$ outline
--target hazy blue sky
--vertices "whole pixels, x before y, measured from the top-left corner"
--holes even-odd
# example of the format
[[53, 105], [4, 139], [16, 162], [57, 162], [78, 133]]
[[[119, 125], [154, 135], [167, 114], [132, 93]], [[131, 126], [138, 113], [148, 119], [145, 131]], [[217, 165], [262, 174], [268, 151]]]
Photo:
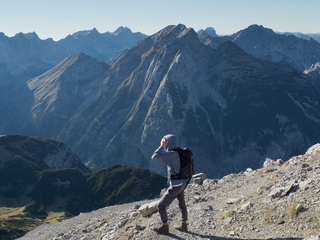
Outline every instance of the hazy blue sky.
[[181, 23], [196, 30], [204, 29], [208, 27], [213, 27], [219, 35], [232, 34], [253, 24], [258, 24], [279, 32], [288, 32], [320, 33], [320, 0], [202, 0], [111, 0], [0, 0], [0, 31], [11, 37], [19, 32], [36, 32], [41, 39], [52, 37], [55, 41], [81, 30], [89, 30], [96, 27], [99, 32], [112, 32], [122, 25], [128, 27], [134, 32], [140, 32], [150, 35], [169, 25]]

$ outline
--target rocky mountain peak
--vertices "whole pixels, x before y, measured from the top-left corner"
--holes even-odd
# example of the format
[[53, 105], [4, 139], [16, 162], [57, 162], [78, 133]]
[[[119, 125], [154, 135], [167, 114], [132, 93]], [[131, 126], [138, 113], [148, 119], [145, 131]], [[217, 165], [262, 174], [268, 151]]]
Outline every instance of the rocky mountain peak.
[[174, 39], [176, 39], [186, 28], [186, 26], [182, 24], [178, 24], [180, 25], [170, 25], [151, 36], [152, 41], [153, 39], [154, 44], [161, 42], [164, 44], [173, 40]]
[[[36, 126], [50, 126], [50, 136], [53, 136], [57, 129], [61, 128], [65, 123], [65, 117], [67, 116], [71, 117], [72, 115], [88, 105], [96, 98], [103, 84], [103, 80], [109, 67], [109, 65], [103, 62], [101, 62], [83, 53], [81, 53], [75, 56], [70, 56], [50, 70], [40, 76], [28, 81], [28, 86], [34, 97], [34, 102], [31, 111], [32, 120]], [[41, 111], [41, 117], [38, 115]], [[42, 134], [40, 131], [38, 134]]]
[[210, 37], [218, 37], [218, 34], [217, 36], [215, 29], [213, 27], [209, 27], [204, 30], [202, 29], [197, 32], [198, 35], [200, 36], [204, 33], [208, 34]]
[[25, 34], [25, 37], [29, 39], [39, 39], [38, 35], [34, 32], [29, 33]]
[[272, 29], [270, 29], [266, 28], [261, 25], [250, 25], [249, 27], [236, 33], [232, 35], [232, 37], [234, 40], [235, 41], [241, 41], [241, 39], [246, 39], [250, 41], [249, 44], [257, 40], [258, 39], [260, 39], [265, 42], [266, 41], [270, 40], [270, 38], [275, 38], [279, 36], [278, 34], [274, 33]]
[[37, 41], [35, 40], [40, 40], [40, 39], [36, 33], [35, 32], [25, 33], [19, 32], [21, 33], [17, 33], [13, 38], [14, 39], [26, 39], [30, 41], [34, 40]]
[[264, 25], [253, 24], [247, 27], [249, 28], [245, 29], [250, 32], [251, 31], [259, 31], [257, 30], [263, 31], [268, 30], [268, 31], [272, 29], [268, 29], [263, 26]]
[[15, 34], [13, 38], [14, 38], [18, 39], [25, 38], [25, 34], [21, 32], [20, 32], [16, 34]]
[[275, 34], [275, 32], [271, 29], [265, 27], [261, 25], [260, 25], [255, 24], [251, 25], [247, 28], [243, 30], [239, 31], [241, 32], [249, 34], [251, 33], [268, 34]]
[[232, 41], [228, 41], [228, 40], [219, 45], [219, 46], [217, 50], [217, 54], [222, 57], [239, 57], [248, 56], [243, 50], [234, 43]]
[[80, 65], [93, 64], [98, 66], [102, 66], [106, 68], [106, 69], [108, 68], [108, 64], [105, 63], [97, 60], [86, 54], [82, 52], [81, 52], [77, 55], [72, 55], [66, 58], [64, 62], [68, 64], [69, 65]]
[[118, 36], [120, 34], [132, 34], [131, 28], [130, 30], [128, 27], [124, 27], [122, 26], [120, 27], [115, 31], [112, 33], [113, 35]]
[[193, 28], [186, 28], [176, 37], [178, 38], [187, 37], [189, 36], [193, 38], [198, 40], [197, 35]]
[[71, 36], [75, 39], [78, 39], [82, 37], [89, 36], [96, 36], [100, 35], [100, 34], [96, 28], [94, 28], [90, 30], [79, 31], [75, 33], [74, 32]]
[[262, 26], [252, 25], [247, 28], [236, 33], [231, 36], [231, 40], [249, 54], [260, 59], [276, 62], [285, 62], [301, 72], [302, 72], [308, 67], [320, 58], [320, 44], [314, 40], [307, 40], [298, 38], [292, 35], [286, 36], [276, 33], [271, 29], [265, 28]]
[[[29, 81], [28, 80], [28, 84], [31, 90], [35, 89], [35, 85], [36, 86], [44, 84], [44, 79], [52, 79], [52, 77], [57, 80], [66, 80], [71, 81], [70, 77], [62, 77], [65, 75], [72, 75], [76, 72], [81, 69], [83, 74], [78, 73], [80, 77], [73, 77], [73, 81], [80, 81], [87, 76], [96, 72], [95, 75], [98, 76], [101, 72], [106, 71], [109, 67], [109, 65], [103, 62], [101, 62], [81, 52], [77, 55], [71, 55], [66, 58], [60, 63], [53, 68], [48, 71], [40, 76]], [[39, 79], [43, 79], [40, 82]]]

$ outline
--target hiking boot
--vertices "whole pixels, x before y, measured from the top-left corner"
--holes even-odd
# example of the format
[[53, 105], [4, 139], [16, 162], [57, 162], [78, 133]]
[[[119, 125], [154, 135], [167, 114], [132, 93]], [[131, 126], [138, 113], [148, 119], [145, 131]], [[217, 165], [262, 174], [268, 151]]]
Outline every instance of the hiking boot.
[[185, 222], [180, 222], [182, 223], [174, 228], [182, 232], [187, 232], [188, 230], [187, 223]]
[[160, 234], [168, 234], [169, 232], [169, 227], [167, 223], [163, 223], [163, 224], [156, 228], [154, 228], [154, 232], [155, 231]]

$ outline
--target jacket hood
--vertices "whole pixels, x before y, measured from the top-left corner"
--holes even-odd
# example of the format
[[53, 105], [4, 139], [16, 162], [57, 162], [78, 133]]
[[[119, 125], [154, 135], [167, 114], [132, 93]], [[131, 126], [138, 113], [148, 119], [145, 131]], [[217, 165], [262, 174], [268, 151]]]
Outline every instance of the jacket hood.
[[168, 141], [168, 145], [166, 146], [165, 150], [168, 151], [170, 150], [178, 147], [178, 140], [176, 136], [172, 134], [167, 134], [169, 135], [165, 135], [164, 138], [165, 139]]

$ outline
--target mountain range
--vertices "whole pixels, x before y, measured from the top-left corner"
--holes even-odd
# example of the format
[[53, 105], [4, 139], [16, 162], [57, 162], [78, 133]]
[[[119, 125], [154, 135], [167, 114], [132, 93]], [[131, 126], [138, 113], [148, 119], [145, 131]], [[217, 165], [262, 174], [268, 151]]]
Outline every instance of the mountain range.
[[320, 33], [308, 34], [307, 32], [307, 34], [299, 32], [286, 32], [282, 34], [289, 35], [293, 35], [300, 38], [305, 39], [307, 39], [312, 38], [318, 42], [320, 42]]
[[245, 29], [240, 31], [230, 36], [218, 37], [211, 36], [205, 33], [207, 32], [202, 33], [201, 38], [203, 43], [211, 46], [216, 49], [219, 45], [221, 43], [227, 40], [234, 42], [247, 53], [257, 58], [274, 62], [285, 62], [289, 64], [293, 67], [302, 72], [316, 62], [319, 61], [320, 56], [319, 43], [312, 38], [305, 39], [299, 38], [294, 35], [285, 35], [276, 33], [271, 29], [265, 28], [262, 26], [256, 25], [252, 25]]
[[[26, 81], [11, 79], [2, 81], [0, 111], [4, 113], [0, 118], [0, 132], [4, 134], [22, 134], [57, 139], [66, 143], [76, 152], [88, 167], [95, 170], [120, 163], [147, 168], [158, 173], [165, 174], [165, 168], [151, 161], [150, 156], [157, 147], [162, 136], [168, 133], [176, 133], [182, 146], [189, 146], [194, 152], [196, 163], [196, 171], [206, 172], [210, 177], [221, 177], [231, 172], [240, 172], [248, 167], [259, 168], [267, 156], [274, 158], [286, 158], [303, 152], [311, 145], [317, 142], [320, 136], [319, 79], [316, 67], [320, 61], [320, 44], [315, 41], [300, 39], [294, 36], [283, 36], [261, 26], [253, 25], [231, 36], [216, 37], [213, 30], [198, 32], [181, 24], [169, 26], [150, 36], [145, 37], [132, 47], [118, 54], [108, 64], [84, 53], [80, 53], [66, 58], [54, 67]], [[91, 32], [80, 32], [71, 38], [91, 35]]]
[[133, 46], [139, 41], [147, 36], [139, 32], [134, 34], [129, 28], [124, 27], [120, 27], [114, 32], [99, 33], [96, 28], [86, 31], [80, 31], [68, 36], [65, 38], [58, 41], [55, 41], [51, 38], [43, 40], [39, 38], [35, 32], [25, 34], [19, 33], [12, 37], [8, 37], [4, 34], [0, 32], [0, 73], [2, 78], [7, 75], [11, 74], [24, 77], [24, 79], [31, 76], [34, 77], [53, 67], [70, 55], [76, 55], [82, 52], [100, 61], [106, 61], [120, 51]]

